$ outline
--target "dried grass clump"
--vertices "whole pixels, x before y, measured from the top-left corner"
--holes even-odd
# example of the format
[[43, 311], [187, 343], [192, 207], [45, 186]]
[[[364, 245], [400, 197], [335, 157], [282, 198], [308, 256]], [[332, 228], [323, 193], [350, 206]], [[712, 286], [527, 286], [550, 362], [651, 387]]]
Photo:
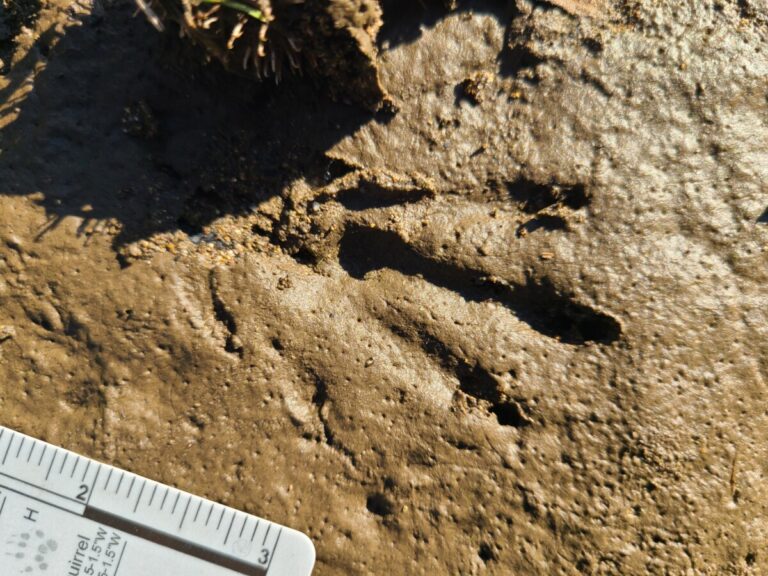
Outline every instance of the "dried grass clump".
[[164, 22], [178, 22], [181, 35], [206, 48], [207, 52], [231, 70], [250, 74], [261, 80], [272, 78], [278, 83], [286, 73], [311, 76], [330, 81], [325, 84], [333, 95], [352, 100], [372, 109], [378, 107], [385, 97], [379, 81], [376, 54], [375, 39], [381, 24], [381, 12], [378, 0], [135, 0], [153, 25], [160, 30], [165, 29]]

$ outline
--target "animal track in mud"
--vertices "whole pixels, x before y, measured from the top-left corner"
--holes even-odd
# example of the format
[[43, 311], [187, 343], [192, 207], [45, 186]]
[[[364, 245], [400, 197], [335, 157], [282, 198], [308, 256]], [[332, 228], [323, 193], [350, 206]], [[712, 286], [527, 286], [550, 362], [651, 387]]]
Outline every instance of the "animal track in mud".
[[433, 196], [431, 192], [419, 189], [389, 188], [368, 181], [352, 188], [339, 191], [333, 198], [350, 211], [359, 211], [378, 208], [384, 208], [418, 202], [424, 198]]
[[564, 186], [555, 184], [541, 184], [525, 178], [521, 178], [506, 185], [511, 199], [517, 203], [523, 212], [532, 216], [529, 220], [522, 224], [518, 230], [518, 236], [522, 236], [540, 229], [549, 230], [563, 230], [567, 228], [567, 221], [562, 215], [547, 212], [563, 208], [570, 211], [576, 211], [589, 205], [591, 199], [583, 185]]
[[443, 342], [423, 330], [408, 331], [396, 326], [390, 326], [391, 330], [400, 337], [411, 341], [415, 340], [428, 355], [435, 358], [444, 369], [456, 376], [459, 382], [459, 389], [464, 393], [478, 400], [487, 402], [489, 406], [488, 411], [495, 415], [500, 425], [521, 428], [530, 425], [534, 421], [526, 402], [518, 399], [507, 398], [502, 394], [499, 384], [488, 371], [478, 364], [472, 365], [452, 352]]
[[569, 344], [582, 344], [593, 342], [610, 344], [621, 337], [621, 327], [617, 320], [610, 316], [577, 302], [570, 297], [561, 293], [548, 281], [541, 281], [528, 277], [525, 283], [506, 285], [483, 280], [486, 274], [447, 263], [433, 260], [419, 253], [394, 232], [354, 225], [349, 225], [339, 244], [339, 262], [352, 277], [362, 279], [368, 272], [386, 267], [408, 276], [420, 276], [430, 283], [455, 292], [468, 301], [476, 302], [495, 301], [507, 307], [519, 318], [541, 334]]
[[568, 186], [553, 184], [541, 184], [526, 178], [519, 178], [518, 180], [508, 183], [507, 187], [510, 197], [521, 205], [523, 211], [529, 214], [535, 214], [558, 203], [574, 210], [582, 208], [588, 205], [591, 199], [584, 186], [580, 184]]

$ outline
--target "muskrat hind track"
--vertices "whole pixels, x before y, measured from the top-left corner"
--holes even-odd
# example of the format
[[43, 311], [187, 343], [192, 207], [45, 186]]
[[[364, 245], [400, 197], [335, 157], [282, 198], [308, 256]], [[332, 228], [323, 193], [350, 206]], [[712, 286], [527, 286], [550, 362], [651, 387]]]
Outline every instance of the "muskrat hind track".
[[578, 302], [569, 296], [559, 292], [549, 280], [527, 277], [526, 282], [503, 284], [483, 280], [487, 274], [445, 262], [433, 260], [419, 253], [394, 232], [350, 224], [344, 234], [339, 245], [339, 263], [351, 276], [360, 279], [373, 270], [388, 268], [409, 276], [418, 276], [435, 285], [454, 292], [470, 302], [496, 302], [508, 308], [521, 320], [540, 333], [564, 343], [582, 345], [591, 342], [610, 344], [619, 339], [622, 332], [619, 322], [610, 316]]

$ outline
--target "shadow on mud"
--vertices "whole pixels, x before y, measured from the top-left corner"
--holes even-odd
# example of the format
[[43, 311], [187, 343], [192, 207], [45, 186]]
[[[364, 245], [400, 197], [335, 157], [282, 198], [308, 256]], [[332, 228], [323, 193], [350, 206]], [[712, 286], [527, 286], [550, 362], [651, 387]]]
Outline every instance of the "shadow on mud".
[[16, 47], [16, 40], [24, 28], [32, 28], [39, 16], [41, 5], [40, 0], [15, 0], [11, 2], [4, 2], [0, 7], [0, 75], [8, 72], [11, 60]]
[[[46, 234], [68, 216], [82, 217], [84, 223], [115, 220], [121, 230], [115, 240], [117, 247], [160, 232], [181, 229], [191, 235], [222, 214], [240, 213], [280, 191], [299, 176], [315, 181], [334, 178], [334, 166], [324, 152], [366, 122], [385, 121], [357, 108], [330, 101], [309, 81], [292, 79], [278, 87], [263, 85], [225, 73], [216, 65], [203, 65], [201, 55], [170, 34], [160, 35], [136, 14], [133, 0], [97, 1], [97, 9], [62, 35], [52, 29], [42, 33], [35, 46], [8, 76], [9, 84], [0, 90], [0, 104], [5, 112], [17, 107], [19, 116], [0, 132], [0, 194], [37, 195], [50, 220], [38, 233]], [[449, 12], [439, 1], [401, 12], [391, 8], [382, 35], [393, 41], [406, 41], [425, 25], [433, 24]], [[505, 3], [460, 2], [456, 11], [492, 12], [500, 19], [508, 18]], [[38, 69], [31, 92], [18, 96], [33, 70]]]
[[288, 182], [301, 175], [322, 177], [330, 167], [324, 151], [372, 117], [363, 111], [327, 100], [308, 82], [294, 81], [276, 88], [226, 74], [216, 65], [200, 65], [201, 57], [170, 35], [157, 34], [141, 17], [136, 17], [132, 0], [118, 0], [69, 28], [56, 43], [53, 30], [44, 33], [0, 92], [0, 104], [10, 101], [38, 63], [45, 63], [34, 79], [34, 88], [14, 103], [19, 116], [0, 132], [0, 194], [37, 194], [50, 219], [39, 233], [43, 234], [69, 215], [95, 221], [114, 219], [122, 226], [117, 245], [175, 228], [198, 229], [221, 214], [241, 211], [279, 191]]

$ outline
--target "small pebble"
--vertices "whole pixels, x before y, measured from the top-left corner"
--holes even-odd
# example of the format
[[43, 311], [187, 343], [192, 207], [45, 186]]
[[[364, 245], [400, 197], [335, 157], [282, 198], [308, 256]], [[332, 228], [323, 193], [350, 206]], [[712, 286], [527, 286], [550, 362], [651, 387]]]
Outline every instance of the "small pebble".
[[15, 328], [11, 326], [0, 326], [0, 343], [10, 339], [14, 338], [16, 334]]

